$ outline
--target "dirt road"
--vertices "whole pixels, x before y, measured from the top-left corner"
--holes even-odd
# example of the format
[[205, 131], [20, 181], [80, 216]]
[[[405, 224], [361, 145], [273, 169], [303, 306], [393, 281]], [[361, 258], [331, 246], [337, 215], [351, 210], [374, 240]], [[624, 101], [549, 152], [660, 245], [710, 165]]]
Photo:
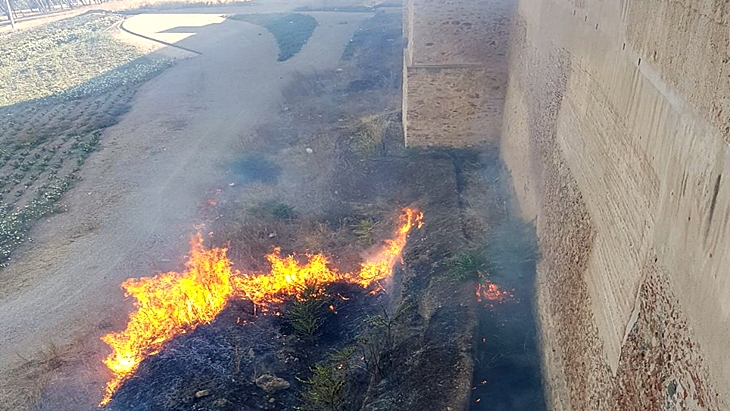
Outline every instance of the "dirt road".
[[[0, 372], [5, 375], [23, 362], [19, 357], [32, 358], [51, 343], [61, 346], [82, 337], [91, 338], [122, 326], [127, 307], [118, 284], [125, 279], [179, 267], [178, 257], [185, 253], [188, 239], [200, 217], [198, 212], [207, 195], [215, 189], [230, 190], [230, 163], [246, 154], [246, 142], [257, 125], [272, 120], [281, 108], [281, 91], [295, 72], [336, 68], [343, 49], [366, 14], [314, 13], [320, 24], [300, 53], [284, 63], [276, 62], [277, 46], [274, 37], [258, 26], [224, 19], [220, 14], [235, 12], [231, 7], [220, 8], [186, 9], [180, 13], [146, 14], [129, 18], [125, 27], [203, 53], [183, 61], [142, 87], [135, 98], [131, 111], [116, 125], [104, 131], [100, 151], [90, 157], [77, 186], [63, 199], [69, 210], [37, 225], [32, 234], [34, 241], [15, 254], [13, 263], [0, 275]], [[0, 397], [13, 391], [13, 380], [0, 375]], [[264, 12], [265, 6], [242, 6], [239, 12]], [[271, 7], [282, 9], [286, 3], [278, 2]]]

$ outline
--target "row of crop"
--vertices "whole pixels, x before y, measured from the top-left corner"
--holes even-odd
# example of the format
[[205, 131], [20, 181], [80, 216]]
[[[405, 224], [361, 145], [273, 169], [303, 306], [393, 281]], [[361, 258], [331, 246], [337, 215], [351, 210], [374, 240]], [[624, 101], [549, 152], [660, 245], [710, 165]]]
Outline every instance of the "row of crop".
[[115, 123], [126, 110], [136, 88], [172, 64], [170, 60], [146, 58], [136, 49], [113, 38], [108, 30], [124, 19], [119, 15], [99, 13], [79, 16], [0, 38], [0, 115], [3, 120], [0, 125], [0, 268], [7, 265], [15, 248], [24, 241], [37, 221], [64, 208], [59, 201], [80, 177], [82, 166], [100, 142], [101, 130]]
[[57, 180], [54, 184], [49, 184], [42, 190], [26, 205], [20, 208], [13, 208], [0, 200], [0, 267], [6, 266], [10, 260], [10, 256], [13, 250], [26, 239], [27, 233], [36, 221], [60, 210], [58, 200], [72, 185], [76, 178], [76, 174], [72, 173], [62, 179]]
[[[123, 20], [122, 16], [111, 14], [88, 14], [50, 24], [46, 26], [21, 32], [17, 34], [0, 37], [0, 106], [6, 106], [59, 94], [128, 64], [141, 56], [139, 50], [112, 37], [107, 30]], [[147, 65], [141, 65], [142, 72], [148, 71]]]

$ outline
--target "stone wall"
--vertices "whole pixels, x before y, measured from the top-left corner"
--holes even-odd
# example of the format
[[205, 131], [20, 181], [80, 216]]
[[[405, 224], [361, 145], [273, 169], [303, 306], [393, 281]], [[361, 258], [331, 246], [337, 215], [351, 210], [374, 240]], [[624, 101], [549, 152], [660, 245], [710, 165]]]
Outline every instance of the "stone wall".
[[465, 0], [406, 0], [404, 7], [404, 34], [408, 43], [404, 56], [403, 122], [407, 146], [437, 145], [466, 146], [498, 141], [500, 132], [507, 74], [507, 39], [514, 3], [494, 0], [477, 1]]
[[730, 410], [730, 274], [730, 187], [726, 177], [730, 171], [730, 73], [729, 62], [730, 8], [723, 0], [641, 1], [606, 2], [597, 0], [522, 0], [513, 26], [501, 148], [504, 159], [510, 169], [523, 215], [537, 221], [543, 256], [538, 273], [538, 306], [541, 319], [546, 379], [552, 410]]
[[730, 410], [730, 103], [730, 4], [724, 0], [520, 0], [516, 11], [509, 0], [407, 0], [405, 32], [409, 42], [405, 55], [404, 118], [408, 145], [470, 145], [499, 141], [502, 157], [510, 170], [522, 216], [536, 222], [542, 253], [537, 286], [546, 385], [552, 411], [607, 410]]

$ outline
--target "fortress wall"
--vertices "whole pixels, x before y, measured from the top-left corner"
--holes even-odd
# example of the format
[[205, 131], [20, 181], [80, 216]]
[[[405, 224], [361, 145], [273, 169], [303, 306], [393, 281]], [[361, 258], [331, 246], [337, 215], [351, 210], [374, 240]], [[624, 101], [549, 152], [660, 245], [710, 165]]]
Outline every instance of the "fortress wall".
[[405, 32], [408, 42], [404, 67], [404, 125], [408, 145], [467, 146], [499, 142], [504, 161], [510, 170], [522, 215], [536, 221], [541, 247], [537, 290], [546, 383], [552, 410], [730, 410], [730, 126], [730, 4], [722, 0], [520, 0], [516, 2], [488, 0], [406, 0]]
[[554, 410], [591, 410], [728, 409], [730, 386], [730, 274], [730, 186], [726, 177], [730, 171], [727, 106], [730, 95], [728, 76], [728, 10], [723, 1], [670, 1], [522, 0], [519, 7], [511, 40], [509, 77], [501, 144], [503, 156], [512, 174], [523, 215], [536, 220], [543, 250], [538, 286], [547, 380]]
[[507, 36], [511, 22], [509, 18], [516, 3], [491, 0], [478, 1], [464, 0], [406, 0], [404, 7], [404, 34], [408, 43], [404, 54], [403, 121], [407, 146], [426, 146], [446, 144], [453, 146], [469, 146], [498, 141], [501, 128], [507, 73]]

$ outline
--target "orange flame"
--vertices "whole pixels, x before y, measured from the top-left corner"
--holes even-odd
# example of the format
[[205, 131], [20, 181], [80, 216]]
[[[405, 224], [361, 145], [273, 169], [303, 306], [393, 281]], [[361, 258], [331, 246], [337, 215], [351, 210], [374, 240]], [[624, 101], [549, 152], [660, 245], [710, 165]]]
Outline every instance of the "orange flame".
[[192, 238], [190, 258], [183, 273], [171, 272], [163, 273], [153, 277], [126, 280], [121, 286], [126, 291], [125, 295], [135, 298], [136, 311], [130, 315], [127, 327], [124, 331], [105, 335], [102, 340], [114, 350], [104, 361], [114, 375], [114, 379], [107, 384], [105, 397], [101, 405], [108, 403], [112, 395], [121, 383], [136, 370], [140, 362], [148, 356], [156, 354], [162, 345], [176, 335], [204, 323], [211, 322], [223, 308], [234, 291], [231, 282], [231, 263], [226, 257], [226, 249], [206, 249], [203, 245], [203, 238], [200, 233]]
[[232, 264], [226, 255], [227, 250], [219, 248], [206, 249], [203, 245], [203, 237], [199, 233], [191, 240], [191, 251], [184, 273], [170, 272], [151, 277], [128, 280], [121, 284], [127, 295], [134, 298], [136, 310], [130, 316], [125, 330], [105, 335], [102, 340], [112, 348], [112, 353], [103, 361], [113, 374], [112, 380], [107, 383], [105, 395], [99, 406], [106, 405], [123, 382], [133, 374], [144, 359], [159, 352], [162, 346], [176, 336], [213, 320], [223, 310], [229, 298], [238, 297], [248, 299], [259, 307], [282, 302], [288, 297], [300, 295], [303, 285], [324, 285], [338, 281], [345, 281], [367, 288], [376, 283], [379, 289], [383, 289], [379, 282], [391, 275], [395, 264], [399, 261], [409, 233], [413, 228], [422, 226], [423, 214], [418, 210], [405, 208], [400, 218], [400, 225], [393, 238], [385, 241], [385, 246], [372, 258], [362, 264], [358, 272], [341, 274], [334, 268], [329, 267], [329, 260], [321, 254], [307, 256], [307, 263], [299, 263], [294, 256], [281, 257], [279, 249], [266, 256], [272, 267], [268, 274], [242, 274], [232, 269]]
[[484, 300], [488, 301], [487, 305], [493, 306], [494, 304], [503, 303], [514, 296], [508, 291], [501, 289], [495, 284], [486, 279], [483, 284], [477, 284], [476, 291], [477, 302], [483, 302]]
[[401, 258], [401, 253], [406, 244], [408, 234], [414, 227], [421, 228], [423, 224], [423, 213], [414, 209], [405, 208], [403, 214], [400, 219], [401, 225], [394, 238], [385, 241], [385, 247], [377, 254], [375, 258], [361, 264], [360, 270], [355, 276], [351, 276], [351, 281], [356, 283], [365, 288], [386, 278], [391, 275], [394, 266]]
[[270, 304], [283, 302], [287, 296], [298, 296], [304, 285], [323, 285], [337, 281], [341, 278], [336, 269], [329, 267], [329, 260], [321, 254], [313, 255], [308, 255], [308, 261], [301, 265], [293, 256], [281, 257], [279, 249], [275, 249], [274, 253], [265, 256], [271, 265], [271, 271], [267, 274], [241, 275], [233, 278], [237, 295], [250, 300], [257, 306], [264, 306]]

